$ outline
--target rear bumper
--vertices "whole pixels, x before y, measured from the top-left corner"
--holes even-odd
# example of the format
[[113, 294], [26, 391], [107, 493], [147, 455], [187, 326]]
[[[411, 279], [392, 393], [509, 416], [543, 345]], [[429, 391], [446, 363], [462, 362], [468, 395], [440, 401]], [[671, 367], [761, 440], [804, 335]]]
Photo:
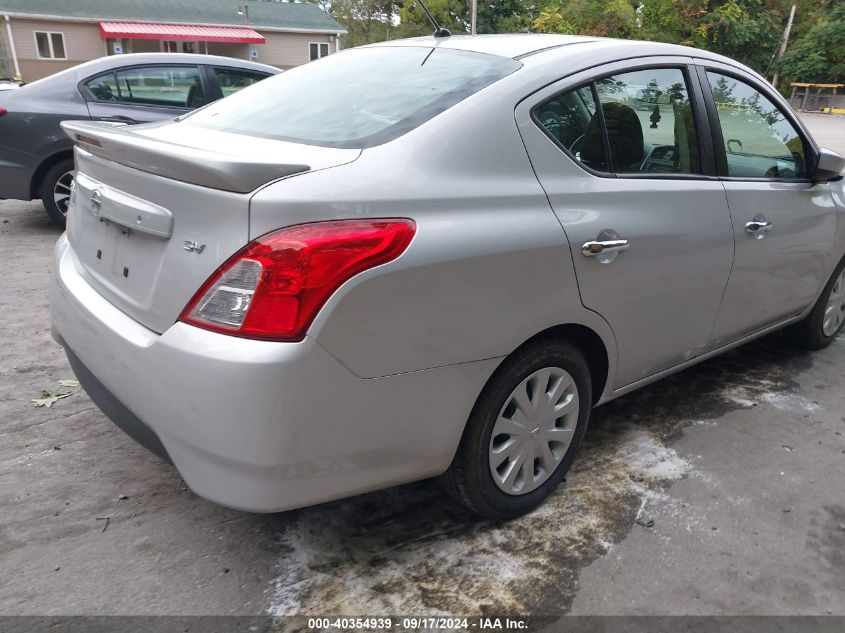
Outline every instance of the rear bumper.
[[125, 315], [106, 300], [79, 274], [72, 250], [63, 236], [57, 243], [55, 269], [51, 286], [51, 307], [54, 338], [64, 346], [82, 385], [102, 410], [133, 437], [171, 460], [187, 483], [199, 495], [229, 507], [261, 512], [289, 509], [436, 475], [448, 468], [474, 400], [499, 361], [489, 360], [375, 379], [357, 378], [310, 337], [299, 343], [280, 343], [248, 340], [217, 334], [177, 322], [160, 336]]
[[88, 369], [66, 344], [63, 344], [70, 366], [83, 388], [98, 408], [122, 430], [138, 443], [154, 454], [169, 462], [173, 463], [160, 440], [153, 430], [139, 419], [114, 396]]

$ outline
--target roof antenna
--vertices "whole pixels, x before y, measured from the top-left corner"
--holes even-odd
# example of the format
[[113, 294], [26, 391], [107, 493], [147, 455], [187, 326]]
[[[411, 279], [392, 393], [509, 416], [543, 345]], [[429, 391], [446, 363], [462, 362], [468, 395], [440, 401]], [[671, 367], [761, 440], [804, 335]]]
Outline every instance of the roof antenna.
[[441, 38], [450, 37], [451, 33], [448, 29], [441, 27], [424, 3], [423, 0], [416, 0], [423, 9], [429, 19], [435, 28], [435, 31], [433, 35], [436, 38]]

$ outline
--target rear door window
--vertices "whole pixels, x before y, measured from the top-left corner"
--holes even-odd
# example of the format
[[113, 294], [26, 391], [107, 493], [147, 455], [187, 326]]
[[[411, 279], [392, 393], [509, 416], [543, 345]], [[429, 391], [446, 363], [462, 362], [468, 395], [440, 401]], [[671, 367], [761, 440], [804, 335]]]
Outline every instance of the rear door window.
[[315, 145], [346, 148], [365, 148], [389, 141], [413, 129], [469, 96], [520, 68], [522, 63], [512, 59], [491, 55], [442, 48], [386, 46], [348, 50], [287, 71], [211, 105], [183, 119], [181, 123], [243, 134]]
[[234, 68], [214, 67], [213, 74], [224, 97], [235, 93], [246, 87], [250, 86], [268, 77], [267, 74]]
[[534, 117], [547, 134], [584, 166], [594, 170], [626, 175], [664, 173], [669, 174], [701, 174], [702, 170], [695, 120], [685, 73], [681, 68], [649, 68], [603, 77], [589, 84], [561, 94], [535, 108]]
[[597, 102], [592, 84], [561, 94], [539, 106], [534, 113], [535, 119], [550, 137], [567, 151], [574, 158], [588, 168], [599, 171], [609, 171], [601, 120], [597, 113]]
[[116, 71], [117, 87], [120, 101], [125, 103], [160, 106], [169, 106], [181, 108], [197, 108], [207, 103], [198, 68], [193, 66], [161, 66], [157, 67], [139, 67]]
[[110, 73], [98, 76], [85, 83], [86, 87], [93, 99], [100, 102], [113, 102], [119, 100], [119, 92], [114, 73]]
[[683, 70], [676, 68], [650, 68], [606, 77], [596, 82], [607, 133], [613, 171], [620, 174], [657, 172], [655, 173], [701, 174], [698, 143], [689, 92]]

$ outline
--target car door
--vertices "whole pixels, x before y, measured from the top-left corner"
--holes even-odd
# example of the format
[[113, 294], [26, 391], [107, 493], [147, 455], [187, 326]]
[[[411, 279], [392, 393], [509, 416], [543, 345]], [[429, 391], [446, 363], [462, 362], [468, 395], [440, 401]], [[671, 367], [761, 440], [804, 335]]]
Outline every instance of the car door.
[[616, 63], [570, 76], [530, 96], [517, 107], [516, 117], [534, 169], [567, 236], [583, 305], [601, 315], [610, 324], [617, 341], [618, 368], [612, 387], [621, 388], [699, 355], [707, 346], [730, 271], [733, 252], [733, 233], [723, 187], [713, 173], [712, 154], [699, 116], [704, 102], [689, 58], [663, 57]]
[[208, 103], [208, 87], [204, 75], [196, 65], [173, 65], [136, 66], [116, 69], [93, 77], [82, 83], [81, 89], [86, 99], [91, 117], [96, 120], [132, 123], [141, 123], [174, 118]]
[[701, 61], [698, 72], [709, 109], [717, 168], [725, 189], [733, 223], [736, 244], [733, 268], [714, 330], [712, 346], [716, 347], [782, 322], [799, 314], [814, 301], [833, 266], [836, 211], [828, 184], [811, 182], [807, 174], [815, 150], [808, 135], [781, 98], [766, 85], [741, 70], [726, 65]]

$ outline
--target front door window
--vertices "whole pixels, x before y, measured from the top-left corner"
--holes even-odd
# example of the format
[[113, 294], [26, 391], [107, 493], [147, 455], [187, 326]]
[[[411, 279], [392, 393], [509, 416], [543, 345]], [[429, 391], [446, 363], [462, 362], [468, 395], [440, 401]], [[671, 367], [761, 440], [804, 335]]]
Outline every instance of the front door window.
[[728, 176], [747, 178], [798, 179], [807, 177], [805, 148], [799, 133], [778, 107], [759, 91], [739, 79], [709, 70], [707, 75], [721, 126]]

